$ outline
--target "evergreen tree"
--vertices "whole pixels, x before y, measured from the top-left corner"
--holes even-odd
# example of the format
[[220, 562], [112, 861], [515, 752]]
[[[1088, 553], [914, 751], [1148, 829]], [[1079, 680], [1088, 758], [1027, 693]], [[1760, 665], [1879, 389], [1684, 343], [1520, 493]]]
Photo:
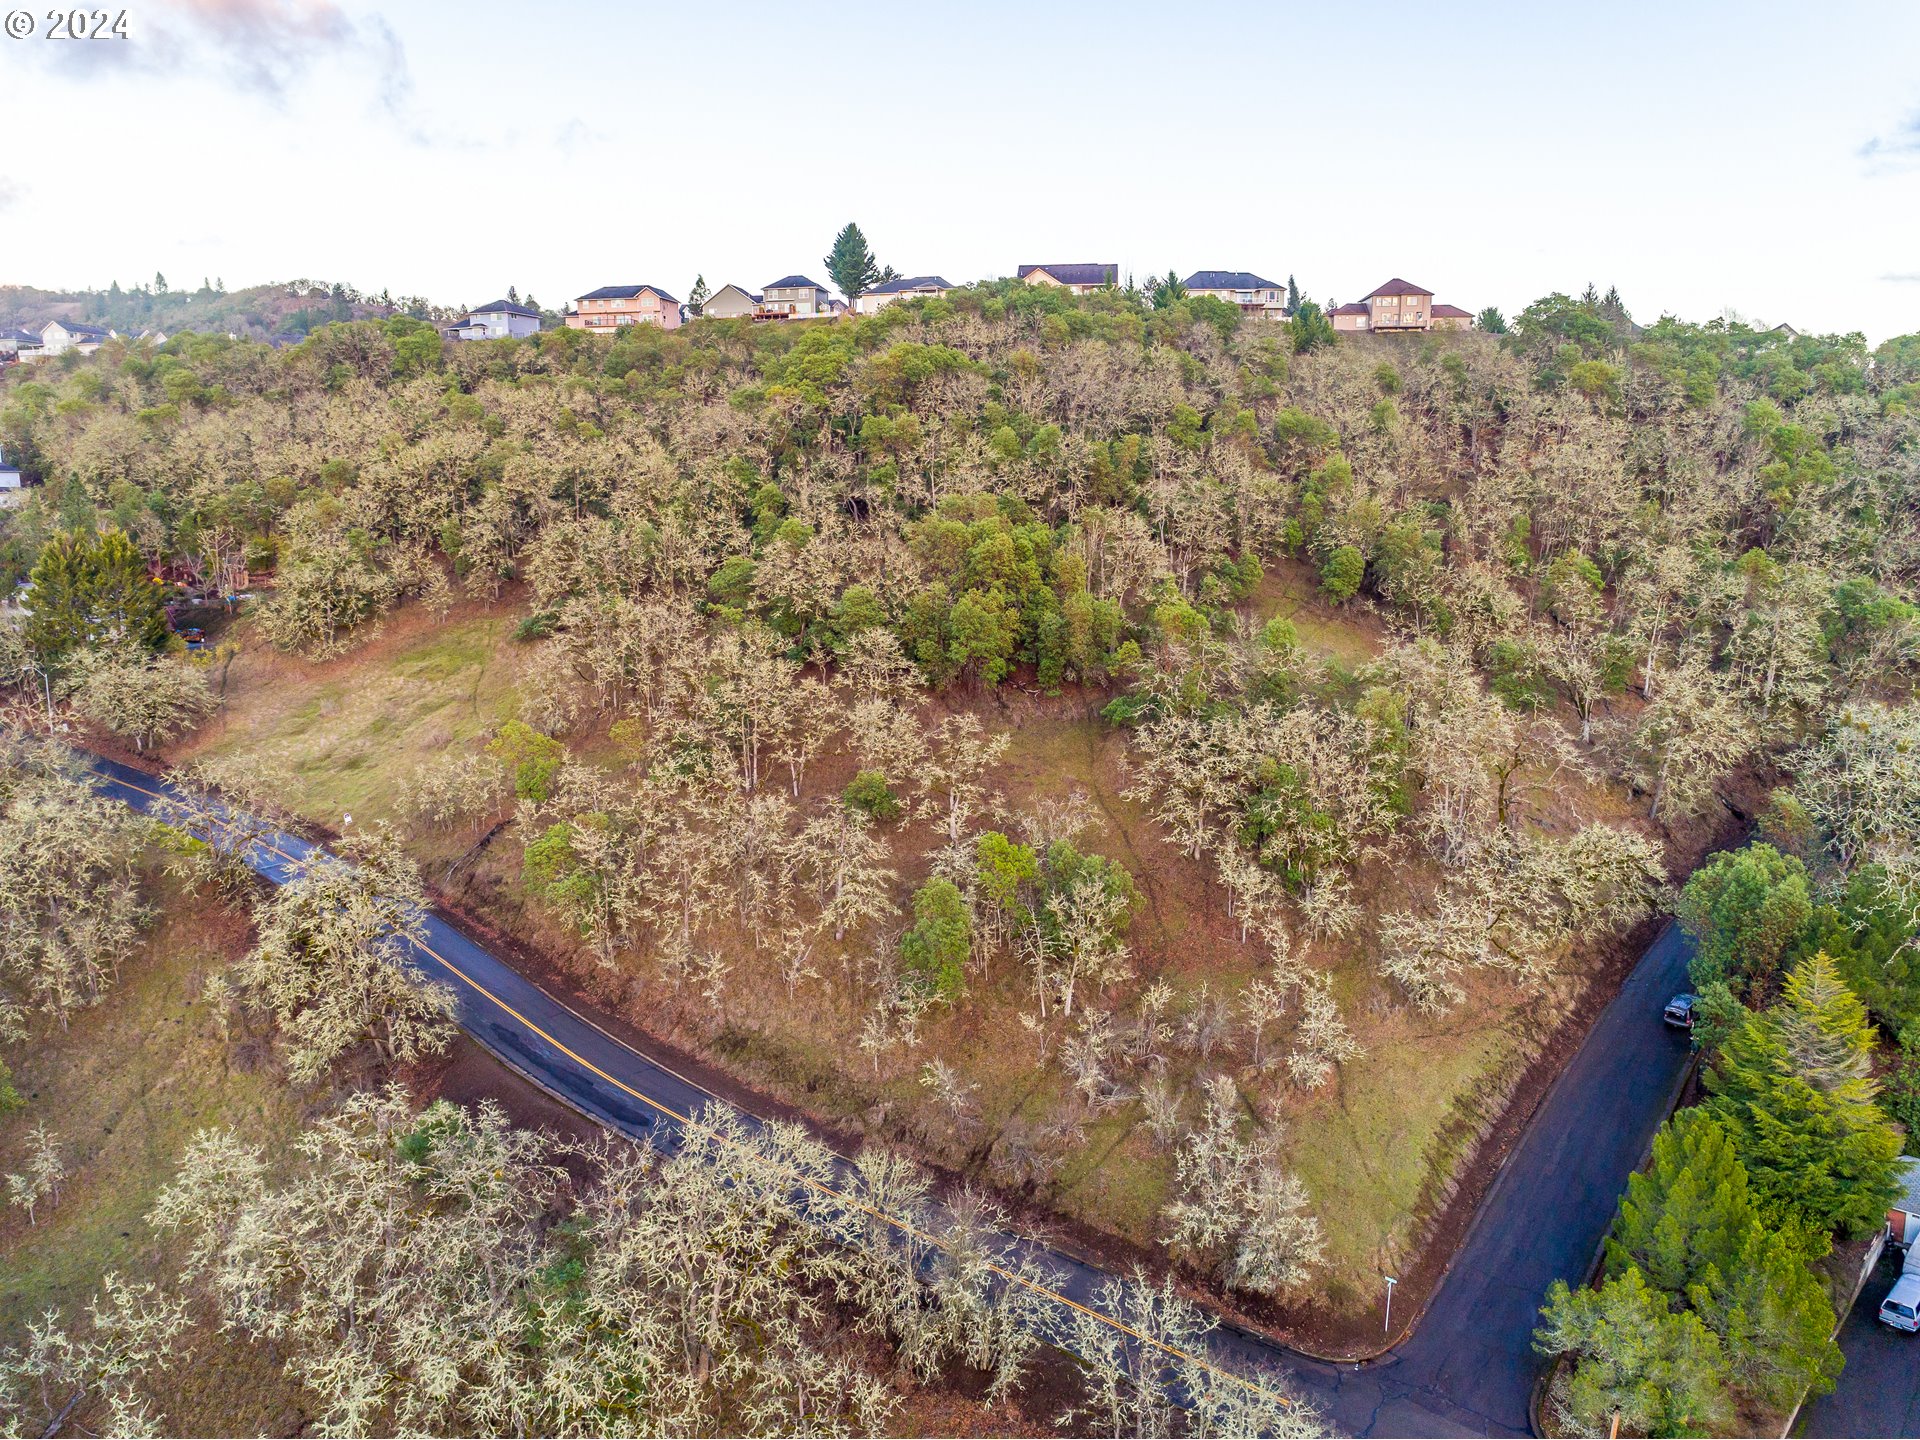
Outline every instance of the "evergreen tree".
[[39, 655], [59, 657], [80, 646], [94, 644], [131, 644], [158, 651], [166, 644], [168, 629], [158, 587], [154, 584], [139, 553], [122, 532], [113, 529], [97, 537], [71, 531], [57, 536], [44, 548], [30, 577], [28, 641]]
[[1507, 323], [1503, 314], [1497, 306], [1487, 306], [1477, 315], [1475, 321], [1476, 327], [1484, 332], [1503, 335], [1507, 333]]
[[850, 222], [836, 235], [830, 252], [823, 261], [831, 278], [850, 303], [876, 282], [880, 272], [866, 239], [857, 224]]
[[1630, 1267], [1597, 1290], [1571, 1291], [1563, 1280], [1553, 1283], [1534, 1342], [1543, 1353], [1569, 1355], [1575, 1364], [1550, 1398], [1578, 1434], [1604, 1435], [1617, 1423], [1621, 1433], [1654, 1436], [1727, 1433], [1734, 1423], [1734, 1408], [1724, 1380], [1725, 1357], [1717, 1336], [1693, 1312], [1674, 1313], [1664, 1295], [1650, 1286], [1637, 1267]]
[[688, 298], [688, 309], [695, 317], [703, 314], [705, 304], [710, 299], [711, 293], [701, 273], [697, 276]]
[[55, 535], [43, 548], [30, 574], [30, 590], [26, 603], [31, 612], [25, 630], [29, 647], [43, 658], [58, 658], [87, 642], [85, 602], [87, 559], [91, 546], [87, 537], [69, 531]]
[[1303, 300], [1295, 309], [1290, 321], [1291, 340], [1295, 353], [1303, 354], [1334, 344], [1336, 336], [1332, 323], [1320, 306], [1309, 300]]
[[1805, 1393], [1824, 1394], [1832, 1390], [1845, 1360], [1832, 1338], [1837, 1319], [1824, 1287], [1809, 1266], [1797, 1233], [1770, 1231], [1756, 1221], [1750, 1224], [1741, 1247], [1725, 1266], [1711, 1268], [1686, 1292], [1693, 1309], [1721, 1339], [1734, 1386], [1776, 1410], [1786, 1411]]
[[1853, 1092], [1872, 1074], [1872, 1053], [1878, 1042], [1864, 1006], [1840, 977], [1834, 961], [1822, 951], [1799, 963], [1789, 976], [1770, 1018], [1776, 1023], [1796, 1071], [1814, 1087], [1830, 1094], [1844, 1089]]
[[519, 298], [516, 287], [510, 284], [506, 293], [506, 297], [509, 303], [515, 304], [519, 304]]
[[1630, 1177], [1606, 1245], [1605, 1273], [1611, 1278], [1637, 1266], [1658, 1289], [1681, 1295], [1712, 1269], [1724, 1273], [1733, 1267], [1757, 1220], [1745, 1171], [1723, 1127], [1705, 1110], [1693, 1108], [1679, 1112], [1655, 1137], [1649, 1169]]
[[1294, 276], [1290, 272], [1287, 287], [1286, 311], [1290, 315], [1294, 314], [1298, 309], [1301, 303], [1301, 294]]
[[1866, 1235], [1879, 1226], [1895, 1189], [1894, 1168], [1900, 1149], [1898, 1132], [1874, 1102], [1877, 1086], [1870, 1078], [1846, 1076], [1847, 1054], [1862, 1052], [1871, 1039], [1852, 1030], [1855, 1014], [1829, 997], [1813, 960], [1795, 969], [1791, 997], [1775, 1012], [1750, 1015], [1729, 1036], [1708, 1079], [1709, 1108], [1727, 1129], [1748, 1172], [1754, 1193], [1776, 1225], [1799, 1220], [1812, 1232]]

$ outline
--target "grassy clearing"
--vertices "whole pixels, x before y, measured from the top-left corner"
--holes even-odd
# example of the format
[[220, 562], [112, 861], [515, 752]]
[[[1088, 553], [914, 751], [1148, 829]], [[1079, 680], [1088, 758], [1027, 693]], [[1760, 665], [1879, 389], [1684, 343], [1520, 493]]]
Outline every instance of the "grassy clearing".
[[423, 763], [467, 743], [516, 713], [521, 699], [522, 653], [510, 637], [518, 617], [502, 610], [462, 605], [440, 624], [416, 608], [402, 612], [371, 642], [340, 660], [317, 665], [275, 653], [256, 636], [242, 631], [245, 649], [232, 668], [225, 706], [215, 720], [174, 753], [175, 760], [244, 754], [291, 774], [298, 790], [286, 798], [291, 808], [337, 827], [348, 812], [360, 823], [391, 818], [397, 784]]
[[[22, 1211], [0, 1215], [0, 1343], [15, 1343], [26, 1321], [53, 1306], [71, 1316], [82, 1308], [108, 1270], [141, 1280], [172, 1272], [176, 1255], [144, 1219], [158, 1190], [171, 1179], [181, 1151], [201, 1128], [230, 1125], [246, 1139], [273, 1146], [298, 1125], [298, 1108], [277, 1074], [236, 1068], [210, 1007], [199, 998], [205, 977], [231, 960], [246, 937], [233, 917], [205, 915], [177, 893], [170, 893], [163, 918], [102, 1003], [76, 1016], [69, 1029], [39, 1032], [8, 1058], [28, 1107], [0, 1119], [0, 1165], [14, 1166], [24, 1153], [27, 1128], [42, 1119], [59, 1134], [69, 1171], [61, 1202], [28, 1227]], [[228, 1342], [203, 1325], [190, 1333], [191, 1357], [151, 1385], [170, 1430], [185, 1434], [297, 1433], [304, 1422], [291, 1387], [263, 1349]]]
[[1263, 622], [1277, 616], [1291, 621], [1306, 652], [1318, 660], [1333, 660], [1351, 668], [1377, 658], [1383, 648], [1381, 627], [1358, 605], [1339, 607], [1328, 604], [1320, 594], [1317, 579], [1310, 567], [1299, 561], [1279, 560], [1270, 565], [1252, 599], [1252, 613]]

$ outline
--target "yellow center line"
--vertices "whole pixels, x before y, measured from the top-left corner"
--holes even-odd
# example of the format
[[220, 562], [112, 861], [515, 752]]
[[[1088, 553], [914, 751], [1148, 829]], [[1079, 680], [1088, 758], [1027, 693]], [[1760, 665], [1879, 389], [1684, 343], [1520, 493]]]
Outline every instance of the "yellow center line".
[[[583, 1068], [686, 1129], [704, 1135], [765, 1165], [766, 1157], [723, 1132], [676, 1111], [630, 1085], [570, 1048], [421, 939], [411, 942], [483, 998]], [[1231, 1380], [1256, 1393], [1292, 1407], [1294, 1398], [1267, 1390], [1253, 1380], [1143, 1332], [990, 1260], [988, 1270], [1040, 1297], [1079, 1312], [1165, 1354]], [[786, 1169], [784, 1173], [813, 1191], [833, 1199], [908, 1236], [942, 1250], [949, 1249], [944, 1242], [907, 1221], [874, 1208], [799, 1171]], [[719, 1104], [725, 1103], [694, 1082], [671, 1071], [596, 1025], [592, 1026], [603, 1037], [638, 1060], [660, 1069]], [[116, 776], [107, 776], [110, 781], [165, 803], [170, 797]], [[302, 862], [270, 840], [255, 844], [293, 865]], [[591, 1023], [529, 980], [537, 992], [585, 1022]]]

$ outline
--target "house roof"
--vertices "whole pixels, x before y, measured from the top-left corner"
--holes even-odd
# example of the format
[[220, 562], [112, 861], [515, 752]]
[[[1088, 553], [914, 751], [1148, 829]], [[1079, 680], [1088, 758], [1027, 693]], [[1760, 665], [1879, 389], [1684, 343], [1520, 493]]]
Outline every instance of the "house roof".
[[7, 340], [22, 344], [41, 344], [41, 337], [38, 333], [22, 329], [0, 329], [0, 340]]
[[941, 276], [919, 276], [898, 278], [873, 286], [865, 293], [872, 294], [894, 294], [909, 291], [928, 289], [950, 290], [954, 287]]
[[479, 307], [473, 307], [468, 313], [472, 315], [503, 313], [538, 319], [539, 311], [521, 304], [510, 302], [503, 299], [494, 301]]
[[1103, 285], [1117, 282], [1118, 264], [1084, 263], [1064, 263], [1060, 264], [1022, 264], [1017, 269], [1017, 278], [1026, 279], [1033, 271], [1042, 271], [1060, 283], [1070, 285]]
[[1896, 1172], [1896, 1182], [1898, 1193], [1890, 1208], [1901, 1210], [1909, 1214], [1920, 1214], [1920, 1157], [1903, 1157]]
[[662, 300], [671, 303], [678, 303], [677, 299], [659, 287], [647, 284], [605, 286], [577, 297], [576, 300], [586, 300], [635, 298], [644, 292], [650, 292]]
[[1431, 308], [1431, 315], [1437, 318], [1441, 317], [1452, 318], [1472, 318], [1471, 312], [1449, 304], [1435, 303]]
[[1204, 270], [1195, 272], [1181, 283], [1189, 290], [1230, 289], [1282, 289], [1286, 287], [1251, 273], [1220, 270]]
[[765, 288], [767, 290], [793, 288], [809, 288], [823, 292], [827, 287], [820, 285], [804, 275], [794, 274], [768, 283]]
[[1331, 315], [1364, 315], [1370, 313], [1370, 307], [1363, 302], [1352, 302], [1339, 306], [1328, 312]]
[[79, 322], [62, 319], [48, 322], [47, 326], [43, 326], [41, 332], [43, 336], [46, 328], [57, 323], [69, 334], [78, 338], [103, 340], [111, 337], [112, 333], [108, 328], [90, 325]]
[[1434, 293], [1396, 276], [1362, 299], [1369, 299], [1386, 296], [1421, 295], [1430, 296]]

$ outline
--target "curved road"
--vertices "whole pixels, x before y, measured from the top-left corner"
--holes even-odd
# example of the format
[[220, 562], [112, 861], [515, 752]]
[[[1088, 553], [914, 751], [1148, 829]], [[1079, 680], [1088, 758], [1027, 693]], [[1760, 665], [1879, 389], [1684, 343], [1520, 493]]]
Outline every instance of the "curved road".
[[[1688, 951], [1679, 929], [1670, 926], [1649, 949], [1540, 1106], [1505, 1163], [1412, 1337], [1377, 1361], [1344, 1366], [1310, 1359], [1257, 1335], [1225, 1325], [1212, 1336], [1211, 1351], [1245, 1366], [1283, 1366], [1340, 1430], [1361, 1436], [1530, 1434], [1527, 1402], [1542, 1364], [1530, 1348], [1540, 1300], [1552, 1279], [1581, 1280], [1605, 1232], [1626, 1176], [1640, 1161], [1685, 1067], [1688, 1043], [1658, 1020], [1665, 999], [1685, 986]], [[611, 1129], [670, 1148], [698, 1110], [722, 1103], [700, 1086], [610, 1035], [436, 915], [428, 914], [418, 958], [422, 971], [454, 988], [461, 1026], [496, 1057]], [[1106, 1272], [1057, 1250], [1029, 1245], [1044, 1277], [1035, 1290], [1062, 1309], [1091, 1314], [1125, 1331], [1093, 1307]], [[102, 757], [86, 756], [98, 789], [143, 813], [181, 793], [167, 782]], [[250, 866], [277, 885], [317, 846], [295, 836], [275, 833], [248, 857]]]

